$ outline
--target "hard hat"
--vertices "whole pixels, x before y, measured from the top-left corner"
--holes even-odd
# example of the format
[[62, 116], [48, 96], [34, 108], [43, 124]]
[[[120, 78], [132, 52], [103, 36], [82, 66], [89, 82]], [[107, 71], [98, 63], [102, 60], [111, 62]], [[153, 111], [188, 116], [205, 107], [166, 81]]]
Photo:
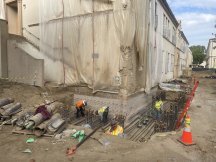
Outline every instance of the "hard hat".
[[84, 100], [83, 101], [84, 106], [87, 106], [87, 102], [88, 101]]

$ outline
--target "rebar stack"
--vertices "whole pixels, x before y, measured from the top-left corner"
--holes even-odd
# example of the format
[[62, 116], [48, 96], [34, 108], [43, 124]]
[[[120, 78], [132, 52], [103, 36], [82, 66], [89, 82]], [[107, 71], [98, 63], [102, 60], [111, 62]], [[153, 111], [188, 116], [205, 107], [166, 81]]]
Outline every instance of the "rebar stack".
[[125, 127], [124, 133], [126, 134], [127, 138], [128, 139], [137, 142], [143, 142], [149, 139], [152, 134], [154, 134], [154, 119], [152, 117], [152, 103], [148, 105], [146, 109], [139, 113], [140, 115], [137, 117]]
[[141, 115], [136, 118], [125, 127], [125, 131], [124, 132], [127, 136], [128, 139], [137, 142], [144, 142], [148, 140], [154, 133], [161, 132], [171, 131], [175, 129], [176, 122], [178, 118], [178, 114], [181, 110], [185, 102], [185, 94], [183, 93], [179, 93], [175, 99], [166, 101], [165, 98], [166, 98], [166, 94], [162, 92], [160, 92], [159, 97], [164, 99], [164, 104], [162, 109], [162, 113], [160, 119], [161, 120], [156, 120], [154, 115], [154, 111], [153, 104], [155, 101], [156, 96], [152, 98], [152, 103], [147, 106], [143, 111], [144, 112], [140, 113]]

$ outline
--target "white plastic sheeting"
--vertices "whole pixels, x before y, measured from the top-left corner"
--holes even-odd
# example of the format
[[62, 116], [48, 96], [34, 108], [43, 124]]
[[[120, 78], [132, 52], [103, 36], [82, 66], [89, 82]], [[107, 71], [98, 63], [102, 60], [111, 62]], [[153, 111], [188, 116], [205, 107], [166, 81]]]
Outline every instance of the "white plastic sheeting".
[[4, 19], [6, 19], [5, 14], [4, 0], [0, 0], [0, 19], [6, 20]]
[[180, 92], [183, 91], [181, 92], [185, 91], [181, 89], [181, 86], [176, 84], [161, 83], [160, 83], [159, 86], [162, 90], [169, 91]]
[[100, 90], [105, 90], [118, 92], [120, 88], [130, 93], [134, 93], [137, 89], [146, 88], [147, 58], [148, 24], [149, 4], [149, 0], [40, 0], [40, 46], [41, 50], [44, 54], [45, 66], [45, 79], [60, 84], [79, 85], [86, 84], [95, 91]]

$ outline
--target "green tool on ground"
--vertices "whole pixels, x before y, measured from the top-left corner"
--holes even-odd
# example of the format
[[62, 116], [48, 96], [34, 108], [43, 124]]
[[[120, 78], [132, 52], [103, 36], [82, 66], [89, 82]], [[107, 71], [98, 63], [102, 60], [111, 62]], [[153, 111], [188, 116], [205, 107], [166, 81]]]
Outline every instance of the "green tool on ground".
[[78, 138], [79, 143], [80, 142], [85, 138], [85, 134], [84, 130], [80, 130], [82, 131], [78, 131], [71, 136], [74, 138]]
[[66, 153], [67, 155], [68, 156], [72, 156], [74, 153], [75, 155], [75, 153], [78, 148], [79, 147], [88, 139], [99, 129], [103, 126], [102, 125], [93, 130], [90, 134], [85, 137], [84, 138], [84, 139], [79, 142], [76, 146], [69, 148], [68, 147]]

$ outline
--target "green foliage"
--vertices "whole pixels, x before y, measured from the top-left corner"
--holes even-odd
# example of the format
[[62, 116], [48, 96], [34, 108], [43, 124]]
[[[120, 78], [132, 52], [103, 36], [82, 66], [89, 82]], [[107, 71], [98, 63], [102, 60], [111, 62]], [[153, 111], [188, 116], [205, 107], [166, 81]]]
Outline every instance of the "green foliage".
[[196, 46], [191, 46], [190, 49], [192, 51], [193, 59], [193, 64], [200, 64], [204, 61], [206, 54], [205, 56], [206, 50], [205, 46], [198, 45]]

